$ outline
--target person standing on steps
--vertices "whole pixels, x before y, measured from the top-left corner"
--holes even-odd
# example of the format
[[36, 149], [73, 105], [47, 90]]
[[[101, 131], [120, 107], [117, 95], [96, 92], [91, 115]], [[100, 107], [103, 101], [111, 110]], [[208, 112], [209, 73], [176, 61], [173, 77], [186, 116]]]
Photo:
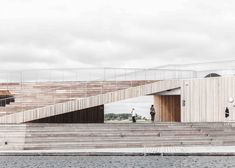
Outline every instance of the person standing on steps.
[[132, 118], [132, 122], [135, 123], [136, 123], [136, 113], [134, 108], [133, 107], [131, 112]]
[[151, 105], [150, 109], [151, 121], [154, 122], [155, 116], [155, 110], [154, 105]]

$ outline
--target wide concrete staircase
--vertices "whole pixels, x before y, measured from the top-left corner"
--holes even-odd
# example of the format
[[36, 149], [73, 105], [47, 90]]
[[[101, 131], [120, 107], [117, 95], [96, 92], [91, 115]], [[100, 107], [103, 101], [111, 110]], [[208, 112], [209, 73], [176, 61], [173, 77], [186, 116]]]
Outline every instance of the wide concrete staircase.
[[137, 123], [135, 124], [129, 123], [121, 124], [32, 124], [10, 125], [0, 125], [1, 145], [0, 146], [0, 150], [68, 150], [85, 149], [108, 148], [123, 148], [146, 147], [175, 146], [212, 146], [235, 145], [235, 125], [232, 123], [154, 123], [156, 124], [148, 123]]

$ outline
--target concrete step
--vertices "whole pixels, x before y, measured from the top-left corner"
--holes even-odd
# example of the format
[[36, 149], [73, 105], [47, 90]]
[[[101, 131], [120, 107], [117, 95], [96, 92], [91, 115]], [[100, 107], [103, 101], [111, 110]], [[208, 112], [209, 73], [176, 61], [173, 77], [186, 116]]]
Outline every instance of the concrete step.
[[106, 137], [105, 139], [102, 137], [90, 138], [92, 137], [77, 137], [79, 138], [71, 137], [58, 137], [56, 138], [27, 138], [26, 144], [27, 143], [38, 143], [36, 144], [45, 143], [50, 143], [69, 142], [82, 142], [86, 143], [90, 142], [94, 143], [107, 142], [140, 142], [144, 143], [151, 142], [161, 142], [180, 141], [189, 141], [193, 142], [202, 141], [218, 141], [217, 139], [213, 139], [206, 137], [189, 137], [191, 138], [185, 137], [173, 137], [169, 138], [157, 137], [147, 137], [149, 138], [141, 137], [136, 138], [130, 137]]
[[[73, 127], [66, 128], [62, 127], [56, 128], [41, 128], [43, 127], [31, 128], [27, 127], [29, 131], [38, 131], [36, 130], [45, 131], [64, 131], [62, 130], [71, 131], [78, 131], [76, 130], [83, 131], [97, 131], [97, 130], [105, 132], [103, 131], [125, 131], [123, 132], [128, 131], [151, 131], [149, 132], [156, 131], [161, 131], [178, 132], [188, 131], [199, 132], [204, 132], [196, 129], [182, 128], [175, 128], [173, 129], [165, 127], [161, 128], [153, 128], [155, 127], [149, 128], [118, 128], [112, 127], [114, 128], [102, 128], [84, 127], [76, 128], [78, 127], [73, 128]], [[215, 132], [216, 133], [219, 131]], [[150, 130], [147, 130], [148, 129]]]
[[235, 131], [234, 129], [221, 124], [220, 127], [212, 128], [210, 126], [206, 127], [206, 124], [199, 125], [196, 127], [192, 127], [192, 123], [157, 123], [155, 124], [150, 123], [146, 124], [25, 124], [21, 125], [13, 124], [0, 124], [0, 148], [7, 140], [9, 147], [4, 146], [4, 149], [19, 148], [24, 148], [28, 150], [37, 149], [64, 149], [97, 148], [120, 147], [140, 147], [169, 146], [188, 146], [219, 145], [235, 145]]
[[161, 142], [148, 142], [144, 143], [136, 142], [109, 142], [93, 143], [95, 142], [85, 143], [84, 142], [78, 143], [54, 143], [50, 144], [46, 143], [37, 144], [39, 143], [33, 144], [25, 144], [24, 147], [25, 150], [34, 150], [38, 149], [42, 150], [47, 149], [49, 150], [54, 149], [80, 149], [99, 148], [119, 148], [142, 147], [150, 147], [169, 146], [201, 146], [206, 145], [204, 146], [213, 145], [219, 145], [222, 143], [220, 142], [213, 142], [206, 140], [202, 140], [200, 141], [195, 141], [197, 142], [189, 141], [177, 141]]
[[[128, 133], [124, 134], [107, 134], [103, 133], [101, 134], [81, 133], [83, 134], [73, 133], [74, 134], [70, 133], [66, 134], [67, 133], [61, 134], [63, 133], [53, 134], [39, 134], [41, 133], [35, 134], [28, 134], [27, 132], [26, 137], [27, 138], [33, 137], [38, 138], [56, 137], [75, 137], [73, 138], [79, 137], [83, 138], [87, 137], [94, 138], [103, 137], [101, 138], [114, 137], [134, 137], [132, 138], [144, 137], [148, 138], [149, 137], [158, 137], [167, 138], [176, 137], [174, 138], [181, 137], [185, 137], [189, 138], [197, 136], [200, 137], [208, 137], [207, 134], [193, 134], [195, 135], [190, 134], [174, 135], [169, 136], [171, 135], [164, 136], [157, 134], [159, 133], [153, 134], [154, 133], [146, 134], [132, 134]], [[210, 138], [212, 138], [211, 136]]]

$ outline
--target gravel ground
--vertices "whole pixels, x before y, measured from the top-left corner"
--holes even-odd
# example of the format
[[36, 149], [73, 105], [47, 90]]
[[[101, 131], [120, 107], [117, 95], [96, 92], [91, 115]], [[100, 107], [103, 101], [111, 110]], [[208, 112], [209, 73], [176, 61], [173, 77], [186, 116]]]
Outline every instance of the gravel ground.
[[224, 157], [203, 156], [199, 157], [191, 156], [186, 157], [176, 156], [148, 156], [144, 157], [134, 156], [133, 157], [129, 156], [72, 156], [0, 156], [0, 167], [3, 168], [54, 168], [86, 168], [84, 167], [93, 168], [105, 167], [110, 168], [122, 168], [120, 167], [129, 168], [137, 167], [144, 168], [179, 168], [181, 167], [194, 168], [198, 167], [203, 168], [235, 168], [235, 157], [228, 157], [222, 156]]

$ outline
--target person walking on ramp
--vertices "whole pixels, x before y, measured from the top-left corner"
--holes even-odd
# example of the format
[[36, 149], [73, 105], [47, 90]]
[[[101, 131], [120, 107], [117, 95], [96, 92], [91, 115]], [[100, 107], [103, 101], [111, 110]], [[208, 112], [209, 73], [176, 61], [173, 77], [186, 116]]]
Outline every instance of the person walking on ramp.
[[133, 107], [131, 112], [132, 118], [132, 122], [135, 123], [136, 123], [136, 113], [134, 108]]
[[151, 121], [154, 122], [155, 116], [155, 112], [154, 105], [151, 105], [150, 112], [151, 117]]

